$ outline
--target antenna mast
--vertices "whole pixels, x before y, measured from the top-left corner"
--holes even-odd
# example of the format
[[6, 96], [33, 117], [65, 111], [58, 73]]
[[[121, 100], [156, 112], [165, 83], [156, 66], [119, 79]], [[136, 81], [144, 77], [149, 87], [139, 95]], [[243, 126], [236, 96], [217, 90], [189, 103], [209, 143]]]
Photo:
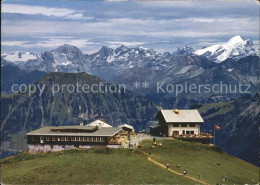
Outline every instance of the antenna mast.
[[177, 99], [177, 94], [176, 96], [175, 107], [173, 108], [177, 109], [177, 104], [178, 100]]

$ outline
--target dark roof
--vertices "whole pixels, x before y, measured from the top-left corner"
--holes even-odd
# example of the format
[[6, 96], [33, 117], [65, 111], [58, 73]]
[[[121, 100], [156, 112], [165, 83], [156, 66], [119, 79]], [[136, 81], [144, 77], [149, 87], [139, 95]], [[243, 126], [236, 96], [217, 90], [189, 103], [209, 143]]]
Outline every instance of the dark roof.
[[43, 127], [41, 128], [27, 133], [27, 135], [39, 135], [62, 136], [112, 136], [122, 130], [122, 128], [114, 127], [102, 127], [100, 128], [88, 126], [60, 126], [56, 127], [52, 126], [46, 126], [48, 127]]

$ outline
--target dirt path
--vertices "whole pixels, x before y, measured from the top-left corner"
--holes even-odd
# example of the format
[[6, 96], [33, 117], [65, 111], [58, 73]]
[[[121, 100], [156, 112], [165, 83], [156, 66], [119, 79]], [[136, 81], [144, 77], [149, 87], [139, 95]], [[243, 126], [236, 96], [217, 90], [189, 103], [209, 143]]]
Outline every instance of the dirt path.
[[141, 152], [147, 156], [148, 156], [148, 161], [149, 161], [165, 169], [166, 169], [171, 172], [175, 174], [183, 177], [186, 178], [190, 179], [198, 183], [206, 185], [210, 183], [207, 183], [203, 181], [192, 177], [187, 175], [182, 174], [173, 170], [169, 168], [168, 170], [166, 166], [166, 165], [163, 164], [156, 161], [152, 159], [151, 158], [147, 153], [141, 150], [140, 150]]

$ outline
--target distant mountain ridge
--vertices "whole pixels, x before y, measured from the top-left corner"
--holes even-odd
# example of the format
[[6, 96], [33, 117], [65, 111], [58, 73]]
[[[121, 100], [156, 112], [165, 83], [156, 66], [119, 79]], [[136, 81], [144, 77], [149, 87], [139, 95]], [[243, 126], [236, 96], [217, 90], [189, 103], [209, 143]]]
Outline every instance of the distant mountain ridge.
[[13, 90], [17, 91], [18, 90], [18, 86], [22, 84], [28, 85], [33, 83], [35, 82], [47, 74], [48, 73], [36, 70], [32, 71], [28, 70], [22, 70], [16, 66], [10, 65], [6, 65], [2, 67], [1, 68], [1, 93], [4, 94], [15, 93], [13, 92], [12, 91], [12, 86], [15, 85]]
[[216, 131], [216, 144], [220, 146], [226, 152], [232, 155], [240, 158], [254, 164], [258, 166], [259, 164], [259, 155], [258, 151], [259, 141], [259, 131], [260, 109], [260, 94], [258, 93], [253, 97], [246, 96], [240, 98], [235, 101], [231, 101], [222, 103], [210, 104], [201, 105], [201, 107], [194, 106], [190, 108], [198, 108], [205, 122], [206, 123], [202, 125], [201, 129], [205, 131], [209, 131], [213, 132], [214, 124], [216, 124], [221, 127], [221, 131]]
[[[242, 83], [251, 85], [252, 94], [258, 90], [259, 80], [259, 57], [254, 49], [253, 43], [249, 40], [244, 40], [239, 36], [235, 36], [225, 44], [217, 46], [211, 53], [207, 52], [196, 51], [190, 46], [186, 46], [183, 48], [179, 48], [173, 53], [167, 52], [163, 53], [159, 53], [152, 49], [144, 48], [143, 47], [129, 48], [123, 45], [115, 49], [104, 46], [97, 52], [89, 55], [83, 54], [81, 50], [76, 47], [69, 45], [63, 45], [53, 50], [44, 52], [36, 59], [31, 59], [26, 62], [12, 62], [5, 60], [8, 56], [1, 56], [2, 65], [10, 64], [15, 65], [24, 70], [39, 70], [45, 72], [62, 72], [71, 73], [86, 72], [90, 74], [98, 76], [103, 79], [118, 84], [125, 84], [127, 88], [137, 93], [148, 97], [153, 101], [163, 107], [172, 107], [174, 102], [176, 102], [176, 95], [167, 93], [159, 94], [156, 91], [156, 82], [162, 82], [169, 84], [193, 84], [218, 84], [222, 81], [223, 83], [232, 84]], [[193, 103], [208, 102], [215, 101], [216, 96], [220, 101], [224, 101], [235, 98], [241, 95], [229, 94], [209, 94], [197, 93], [192, 95], [187, 93], [178, 97], [181, 106], [189, 106]], [[148, 88], [134, 88], [133, 84], [137, 81], [141, 83], [146, 81], [150, 83]], [[228, 58], [221, 62], [216, 62], [216, 57], [224, 55]], [[209, 51], [206, 47], [203, 51]]]
[[174, 67], [175, 56], [191, 56], [195, 55], [205, 57], [210, 60], [219, 63], [229, 58], [236, 60], [244, 57], [257, 55], [257, 51], [251, 40], [244, 40], [239, 36], [235, 36], [228, 41], [228, 42], [221, 45], [215, 45], [195, 51], [190, 46], [186, 46], [183, 48], [178, 48], [176, 52], [171, 53], [167, 52], [163, 53], [159, 53], [151, 49], [141, 47], [133, 48], [129, 48], [123, 45], [115, 49], [104, 46], [97, 52], [89, 55], [87, 54], [83, 54], [81, 50], [73, 46], [67, 44], [50, 51], [47, 51], [39, 55], [37, 55], [30, 53], [26, 53], [16, 52], [9, 55], [2, 55], [0, 60], [4, 61], [2, 65], [9, 63], [17, 65], [20, 69], [38, 70], [46, 72], [86, 72], [92, 74], [97, 75], [106, 80], [109, 80], [121, 74], [125, 71], [135, 67], [141, 67], [150, 68], [156, 70], [168, 69]]

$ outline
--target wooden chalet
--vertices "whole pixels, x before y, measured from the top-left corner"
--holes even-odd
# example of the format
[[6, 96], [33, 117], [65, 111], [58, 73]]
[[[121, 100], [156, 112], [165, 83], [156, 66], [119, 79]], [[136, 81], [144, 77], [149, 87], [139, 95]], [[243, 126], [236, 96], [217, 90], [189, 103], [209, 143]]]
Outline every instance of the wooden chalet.
[[89, 148], [97, 146], [104, 146], [106, 147], [117, 148], [121, 147], [121, 143], [119, 141], [119, 133], [123, 128], [115, 127], [91, 126], [87, 125], [85, 126], [81, 125], [76, 126], [57, 126], [59, 127], [51, 126], [43, 127], [39, 129], [27, 133], [27, 140], [29, 147], [29, 151], [34, 153], [39, 152], [56, 151], [74, 148]]
[[[176, 109], [172, 110], [160, 110], [156, 116], [157, 121], [158, 119], [158, 124], [156, 125], [150, 126], [150, 133], [151, 135], [160, 136], [170, 136], [178, 139], [187, 140], [194, 140], [207, 139], [206, 143], [210, 141], [208, 140], [213, 137], [212, 136], [206, 133], [201, 133], [200, 129], [200, 125], [204, 123], [204, 121], [201, 116], [198, 110], [180, 110]], [[205, 142], [205, 140], [202, 141]]]

